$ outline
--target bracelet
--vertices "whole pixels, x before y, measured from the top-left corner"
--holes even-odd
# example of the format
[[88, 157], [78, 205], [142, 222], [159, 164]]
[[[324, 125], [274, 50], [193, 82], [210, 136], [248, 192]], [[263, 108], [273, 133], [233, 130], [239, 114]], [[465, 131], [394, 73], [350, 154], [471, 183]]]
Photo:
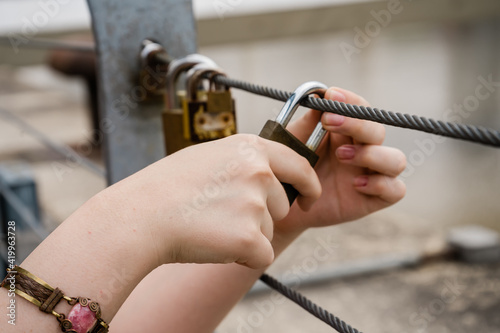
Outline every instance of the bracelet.
[[[73, 333], [105, 333], [109, 331], [109, 325], [101, 319], [101, 310], [98, 303], [84, 297], [68, 297], [58, 288], [53, 288], [44, 281], [19, 266], [16, 266], [12, 269], [7, 269], [7, 275], [2, 282], [0, 286], [8, 289], [13, 283], [15, 286], [14, 292], [25, 299], [34, 304], [42, 311], [54, 315], [60, 323], [62, 332]], [[73, 306], [67, 317], [63, 314], [58, 313], [54, 311], [55, 307], [62, 299], [66, 300], [68, 304]]]

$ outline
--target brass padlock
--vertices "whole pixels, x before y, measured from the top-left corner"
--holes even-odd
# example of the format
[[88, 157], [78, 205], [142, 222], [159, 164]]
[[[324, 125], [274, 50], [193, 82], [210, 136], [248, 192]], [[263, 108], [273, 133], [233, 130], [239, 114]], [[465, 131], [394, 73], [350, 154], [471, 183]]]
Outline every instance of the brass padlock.
[[209, 81], [209, 90], [200, 94], [199, 85], [205, 75], [224, 75], [222, 72], [209, 66], [203, 65], [199, 65], [192, 68], [187, 74], [187, 94], [188, 98], [183, 102], [185, 103], [184, 110], [184, 130], [185, 138], [197, 142], [203, 142], [222, 138], [236, 133], [236, 120], [233, 100], [229, 88], [224, 86], [222, 91]]
[[165, 101], [166, 107], [162, 114], [162, 119], [166, 154], [171, 154], [177, 151], [193, 144], [191, 140], [186, 139], [184, 135], [183, 121], [184, 115], [182, 107], [183, 101], [186, 97], [186, 91], [178, 89], [178, 79], [181, 73], [185, 72], [195, 65], [202, 63], [208, 64], [214, 67], [216, 66], [212, 60], [204, 56], [197, 54], [192, 54], [182, 58], [173, 60], [169, 65], [166, 77], [166, 86], [167, 92], [165, 95]]
[[207, 112], [234, 112], [234, 101], [231, 94], [229, 87], [225, 87], [222, 89], [210, 89], [207, 93]]
[[[320, 121], [305, 144], [303, 143], [289, 132], [286, 127], [303, 99], [308, 97], [311, 94], [317, 94], [323, 96], [327, 88], [327, 86], [319, 82], [311, 81], [303, 84], [297, 88], [284, 105], [277, 117], [275, 121], [269, 119], [258, 136], [281, 143], [291, 148], [309, 161], [310, 165], [314, 167], [320, 157], [315, 153], [326, 133]], [[291, 206], [298, 195], [298, 191], [291, 185], [286, 183], [282, 183], [288, 198]]]

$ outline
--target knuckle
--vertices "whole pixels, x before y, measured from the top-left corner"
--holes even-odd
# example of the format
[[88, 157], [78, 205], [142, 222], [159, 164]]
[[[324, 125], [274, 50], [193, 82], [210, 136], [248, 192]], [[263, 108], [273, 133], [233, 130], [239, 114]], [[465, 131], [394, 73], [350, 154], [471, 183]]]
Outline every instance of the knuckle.
[[297, 159], [296, 162], [294, 162], [296, 166], [300, 171], [302, 173], [309, 174], [309, 173], [313, 172], [313, 168], [310, 164], [308, 160], [304, 157], [298, 154], [295, 155], [297, 155]]
[[396, 191], [398, 194], [396, 202], [402, 199], [406, 194], [406, 185], [403, 181], [399, 180], [398, 181], [398, 191]]
[[390, 181], [388, 178], [389, 177], [378, 177], [380, 178], [376, 178], [374, 182], [372, 184], [372, 191], [379, 195], [383, 194], [386, 189], [389, 186], [387, 186]]
[[385, 138], [386, 134], [386, 130], [384, 126], [380, 124], [376, 124], [376, 130], [374, 131], [376, 134], [376, 144], [382, 144]]
[[257, 142], [257, 140], [261, 138], [257, 136], [257, 135], [249, 133], [240, 133], [229, 136], [232, 137], [236, 139], [245, 141], [250, 142]]
[[273, 263], [274, 259], [274, 256], [272, 252], [270, 250], [267, 254], [262, 256], [261, 261], [261, 267], [265, 267], [269, 266]]
[[272, 217], [274, 221], [280, 221], [284, 219], [288, 215], [290, 211], [290, 207], [288, 199], [286, 195], [283, 195], [282, 200], [279, 204], [280, 205], [276, 210], [276, 211]]
[[373, 149], [370, 149], [370, 146], [363, 146], [360, 148], [359, 155], [360, 163], [364, 166], [369, 167], [376, 163], [377, 158], [377, 154], [375, 153]]
[[350, 128], [351, 126], [350, 131], [353, 133], [363, 133], [366, 126], [365, 126], [367, 122], [364, 120], [354, 119], [351, 123]]
[[239, 244], [239, 247], [243, 250], [253, 247], [257, 241], [257, 230], [249, 229], [244, 232], [239, 233], [238, 239], [237, 240], [237, 244]]
[[252, 215], [252, 218], [261, 218], [267, 211], [267, 204], [265, 200], [263, 198], [254, 196], [250, 196], [243, 205], [243, 210], [248, 211], [251, 217]]
[[259, 150], [261, 146], [266, 143], [266, 139], [263, 138], [255, 134], [241, 134], [245, 136], [244, 137], [245, 141], [252, 145], [256, 148], [259, 148]]
[[258, 182], [258, 184], [262, 184], [267, 185], [271, 183], [275, 177], [268, 163], [258, 162], [251, 164], [250, 166], [249, 164], [247, 169], [248, 174], [247, 175], [254, 181]]

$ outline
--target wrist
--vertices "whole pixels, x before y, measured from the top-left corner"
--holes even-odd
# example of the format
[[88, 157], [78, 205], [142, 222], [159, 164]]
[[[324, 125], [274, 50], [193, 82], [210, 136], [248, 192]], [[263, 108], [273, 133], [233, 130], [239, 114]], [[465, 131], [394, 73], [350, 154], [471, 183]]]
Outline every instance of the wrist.
[[[110, 221], [120, 222], [118, 227], [127, 239], [141, 249], [142, 257], [138, 259], [153, 270], [161, 265], [175, 262], [175, 251], [178, 247], [179, 229], [182, 225], [178, 215], [179, 208], [182, 203], [178, 200], [179, 194], [178, 188], [182, 188], [182, 183], [176, 183], [170, 179], [159, 182], [156, 176], [159, 167], [163, 172], [171, 168], [165, 159], [149, 166], [135, 174], [111, 186], [94, 197], [104, 216]], [[178, 189], [176, 193], [169, 189]]]
[[[130, 293], [147, 274], [156, 267], [156, 262], [149, 248], [146, 233], [140, 224], [134, 219], [125, 218], [120, 209], [113, 201], [115, 197], [104, 191], [91, 199], [76, 211], [53, 232], [28, 256], [21, 266], [49, 284], [62, 290], [65, 295], [86, 297], [100, 304], [102, 311], [102, 317], [108, 324]], [[56, 323], [47, 318], [45, 314], [27, 302], [19, 301], [20, 311], [31, 314], [30, 320], [20, 325], [26, 329], [36, 323], [42, 323], [43, 331], [49, 330]], [[59, 304], [55, 311], [67, 314], [69, 309], [67, 304]]]
[[138, 263], [146, 275], [151, 271], [163, 263], [159, 260], [158, 251], [156, 245], [155, 232], [152, 228], [149, 217], [145, 216], [144, 209], [139, 209], [141, 203], [134, 202], [134, 198], [129, 194], [135, 192], [128, 192], [128, 195], [121, 186], [114, 185], [96, 195], [87, 202], [84, 209], [92, 212], [90, 225], [101, 233], [105, 233], [109, 235], [110, 245], [114, 245], [114, 248], [126, 251], [128, 256], [127, 265]]

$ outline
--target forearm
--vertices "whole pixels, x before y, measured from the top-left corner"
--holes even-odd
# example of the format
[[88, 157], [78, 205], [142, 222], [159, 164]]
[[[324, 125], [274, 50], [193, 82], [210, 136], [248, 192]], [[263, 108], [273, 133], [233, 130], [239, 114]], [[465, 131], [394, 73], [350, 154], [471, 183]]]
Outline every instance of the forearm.
[[[157, 330], [179, 332], [212, 332], [227, 314], [252, 286], [265, 269], [250, 269], [237, 264], [205, 264], [201, 265], [189, 264], [177, 264], [175, 265], [164, 265], [158, 268], [145, 278], [132, 293], [118, 313], [112, 323], [111, 332], [136, 332], [140, 329], [153, 331]], [[272, 243], [276, 257], [300, 235], [296, 233], [276, 233]]]
[[[136, 285], [155, 267], [155, 261], [149, 259], [143, 244], [148, 232], [139, 221], [133, 223], [130, 218], [125, 224], [120, 213], [109, 211], [108, 205], [117, 206], [105, 199], [105, 194], [100, 194], [90, 200], [63, 223], [31, 253], [21, 266], [54, 287], [61, 289], [65, 295], [72, 297], [86, 297], [98, 302], [101, 308], [103, 319], [108, 323]], [[1, 331], [26, 331], [55, 332], [60, 331], [57, 320], [51, 315], [43, 313], [34, 305], [17, 295], [15, 297], [16, 311], [15, 327], [4, 320], [0, 323]], [[71, 307], [62, 299], [54, 310], [67, 315]], [[9, 300], [6, 289], [1, 288], [0, 307], [6, 310]]]

